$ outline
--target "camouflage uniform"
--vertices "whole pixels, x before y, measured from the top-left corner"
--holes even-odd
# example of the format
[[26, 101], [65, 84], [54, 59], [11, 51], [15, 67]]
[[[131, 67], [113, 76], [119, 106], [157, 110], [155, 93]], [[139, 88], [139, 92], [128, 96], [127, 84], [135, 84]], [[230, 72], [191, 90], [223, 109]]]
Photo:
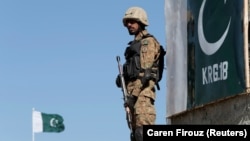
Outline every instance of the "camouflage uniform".
[[[133, 81], [127, 83], [127, 90], [128, 94], [133, 95], [136, 101], [135, 102], [131, 109], [133, 113], [133, 126], [134, 128], [139, 127], [143, 125], [151, 125], [155, 123], [156, 115], [156, 113], [154, 105], [155, 97], [156, 97], [155, 92], [155, 82], [151, 80], [149, 81], [149, 85], [145, 87], [142, 87], [141, 79], [137, 79]], [[159, 56], [159, 52], [160, 46], [158, 42], [152, 37], [148, 37], [141, 40], [141, 47], [140, 56], [141, 68], [145, 69], [150, 68]], [[142, 36], [147, 34], [147, 30], [145, 30], [135, 38], [135, 40], [139, 40], [143, 37]], [[142, 73], [140, 73], [140, 77], [141, 76], [145, 75]]]
[[[154, 103], [156, 96], [155, 91], [155, 81], [157, 77], [158, 63], [161, 49], [160, 50], [160, 45], [156, 39], [152, 36], [147, 36], [151, 34], [144, 28], [149, 25], [146, 12], [142, 8], [138, 7], [130, 7], [126, 12], [123, 18], [123, 24], [129, 31], [130, 35], [134, 35], [134, 40], [128, 44], [131, 45], [125, 49], [125, 55], [126, 61], [123, 67], [124, 75], [128, 97], [127, 103], [125, 103], [125, 106], [129, 106], [130, 111], [132, 115], [132, 128], [134, 135], [131, 139], [131, 141], [143, 141], [142, 129], [143, 125], [151, 125], [155, 124], [156, 116], [156, 112], [155, 108]], [[116, 85], [121, 88], [119, 75], [116, 80]]]

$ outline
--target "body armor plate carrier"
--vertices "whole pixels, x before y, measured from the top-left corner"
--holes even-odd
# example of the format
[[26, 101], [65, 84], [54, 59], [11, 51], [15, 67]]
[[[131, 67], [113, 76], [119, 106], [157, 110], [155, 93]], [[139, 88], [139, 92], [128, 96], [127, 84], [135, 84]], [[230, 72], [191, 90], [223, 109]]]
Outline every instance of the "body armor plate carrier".
[[[160, 44], [160, 53], [159, 60], [156, 60], [152, 67], [148, 69], [143, 69], [141, 68], [140, 59], [141, 41], [140, 40], [138, 41], [131, 41], [129, 44], [130, 46], [126, 48], [125, 53], [125, 57], [126, 61], [124, 65], [123, 64], [124, 75], [125, 81], [138, 79], [139, 78], [141, 79], [143, 84], [146, 84], [147, 81], [152, 80], [155, 82], [158, 90], [160, 89], [159, 86], [158, 82], [161, 80], [163, 71], [164, 69], [164, 57], [166, 53], [166, 52], [162, 46]], [[142, 39], [148, 37], [153, 37], [153, 35], [149, 34], [145, 35], [144, 35]], [[144, 75], [143, 77], [139, 77], [139, 73], [143, 71]]]

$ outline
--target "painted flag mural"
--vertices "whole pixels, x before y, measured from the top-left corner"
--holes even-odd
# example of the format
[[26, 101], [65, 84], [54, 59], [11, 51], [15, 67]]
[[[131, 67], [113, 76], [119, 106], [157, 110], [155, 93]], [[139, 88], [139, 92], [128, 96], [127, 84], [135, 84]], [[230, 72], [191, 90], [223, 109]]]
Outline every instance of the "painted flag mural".
[[193, 74], [195, 75], [188, 77], [194, 81], [194, 91], [189, 91], [189, 99], [190, 107], [204, 104], [229, 96], [241, 93], [245, 90], [245, 84], [244, 80], [245, 76], [244, 72], [243, 29], [243, 21], [242, 17], [243, 7], [243, 0], [188, 0], [188, 9], [190, 13], [190, 18], [188, 22], [188, 50], [194, 52], [194, 61], [188, 64], [194, 64], [195, 66], [188, 67], [188, 71], [194, 67]]
[[244, 53], [243, 15], [243, 0], [165, 0], [166, 37], [167, 47], [167, 117], [187, 110], [194, 107], [200, 106], [234, 95], [245, 92], [246, 88], [245, 76]]
[[62, 116], [57, 114], [50, 114], [44, 113], [37, 111], [34, 110], [32, 114], [32, 127], [33, 133], [48, 132], [59, 132], [57, 133], [64, 131], [65, 127], [63, 122], [64, 120]]

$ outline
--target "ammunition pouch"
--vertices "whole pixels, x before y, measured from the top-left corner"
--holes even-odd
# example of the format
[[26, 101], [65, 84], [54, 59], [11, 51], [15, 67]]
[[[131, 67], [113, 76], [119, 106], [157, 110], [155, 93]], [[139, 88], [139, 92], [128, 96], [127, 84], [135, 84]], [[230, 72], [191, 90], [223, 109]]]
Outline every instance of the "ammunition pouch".
[[126, 61], [126, 62], [123, 67], [124, 73], [124, 75], [125, 79], [130, 79], [128, 80], [134, 79], [138, 77], [140, 72], [140, 56], [133, 56], [133, 57]]

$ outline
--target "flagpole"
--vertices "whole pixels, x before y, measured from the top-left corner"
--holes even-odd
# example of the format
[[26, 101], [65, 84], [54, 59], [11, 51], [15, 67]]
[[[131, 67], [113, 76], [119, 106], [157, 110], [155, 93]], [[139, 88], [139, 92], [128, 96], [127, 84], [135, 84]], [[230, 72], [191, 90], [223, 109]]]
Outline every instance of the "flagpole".
[[34, 123], [33, 118], [33, 113], [35, 110], [35, 108], [32, 108], [32, 141], [35, 141], [35, 135], [33, 129], [33, 121]]

